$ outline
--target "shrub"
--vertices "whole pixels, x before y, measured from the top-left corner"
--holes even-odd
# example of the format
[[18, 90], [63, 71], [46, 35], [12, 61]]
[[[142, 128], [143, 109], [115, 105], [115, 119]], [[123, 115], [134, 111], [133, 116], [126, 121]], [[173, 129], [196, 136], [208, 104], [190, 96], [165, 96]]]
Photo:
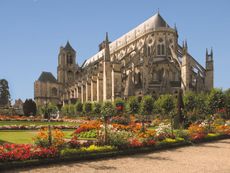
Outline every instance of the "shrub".
[[101, 109], [101, 113], [103, 117], [110, 117], [114, 115], [115, 114], [115, 110], [113, 104], [111, 102], [107, 101], [105, 102], [104, 102]]
[[155, 139], [160, 141], [166, 139], [164, 138], [168, 138], [170, 137], [174, 138], [174, 137], [171, 132], [171, 126], [170, 124], [166, 124], [162, 123], [156, 128], [156, 132]]
[[126, 116], [115, 116], [111, 118], [110, 121], [112, 123], [126, 125], [128, 125], [130, 121], [128, 117]]
[[79, 115], [80, 114], [83, 112], [83, 104], [81, 102], [77, 102], [75, 106], [76, 106], [76, 111]]
[[140, 114], [145, 115], [150, 115], [152, 113], [154, 104], [154, 98], [153, 100], [152, 96], [147, 95], [143, 97], [140, 104]]
[[90, 102], [85, 102], [83, 105], [83, 112], [87, 115], [89, 115], [92, 111], [92, 103]]
[[116, 109], [116, 113], [119, 114], [123, 113], [124, 111], [125, 113], [125, 101], [124, 100], [120, 98], [116, 98], [114, 102], [114, 105]]
[[208, 96], [208, 101], [207, 99], [208, 103], [209, 113], [212, 114], [216, 113], [219, 110], [224, 108], [225, 104], [224, 100], [225, 101], [224, 95], [221, 89], [212, 89], [209, 95]]
[[193, 140], [199, 140], [204, 138], [207, 134], [207, 132], [206, 132], [204, 127], [202, 125], [196, 124], [191, 124], [189, 128], [188, 129], [189, 135], [192, 141]]
[[[36, 137], [33, 138], [34, 142], [35, 145], [41, 147], [47, 148], [50, 147], [49, 138], [48, 130], [46, 129], [41, 129], [38, 133]], [[55, 129], [51, 131], [52, 141], [52, 147], [59, 148], [63, 147], [65, 142], [64, 139], [64, 134], [61, 130]]]
[[99, 116], [101, 112], [101, 110], [102, 104], [98, 102], [94, 102], [93, 105], [93, 106], [92, 110], [95, 115]]
[[25, 116], [30, 116], [31, 115], [35, 116], [37, 111], [36, 103], [31, 99], [27, 100], [29, 99], [26, 99], [23, 105], [23, 111]]
[[127, 105], [127, 109], [130, 114], [137, 114], [139, 111], [140, 103], [139, 105], [138, 98], [136, 96], [132, 96], [128, 98]]
[[175, 106], [175, 100], [172, 95], [166, 94], [167, 95], [162, 95], [156, 100], [155, 105], [156, 109], [160, 112], [162, 116], [168, 115], [168, 117], [170, 113], [174, 110]]
[[91, 145], [88, 147], [84, 147], [77, 149], [71, 149], [67, 148], [62, 150], [60, 154], [61, 154], [62, 157], [77, 155], [77, 154], [90, 153], [105, 152], [112, 151], [116, 150], [116, 148], [112, 146], [101, 146]]
[[66, 115], [67, 116], [74, 116], [76, 112], [75, 106], [72, 104], [67, 105], [69, 104], [65, 104], [62, 108], [61, 110], [62, 114]]

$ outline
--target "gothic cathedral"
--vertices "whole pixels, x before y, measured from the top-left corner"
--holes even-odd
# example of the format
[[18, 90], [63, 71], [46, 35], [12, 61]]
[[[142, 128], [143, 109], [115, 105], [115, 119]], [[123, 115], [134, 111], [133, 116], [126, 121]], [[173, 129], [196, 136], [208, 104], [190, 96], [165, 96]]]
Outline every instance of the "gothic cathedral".
[[158, 12], [146, 21], [111, 43], [106, 32], [105, 40], [99, 45], [99, 52], [89, 58], [80, 66], [76, 62], [76, 52], [68, 41], [65, 47], [61, 47], [58, 57], [57, 79], [49, 72], [43, 72], [34, 84], [34, 97], [37, 104], [40, 105], [47, 101], [57, 104], [64, 103], [69, 103], [79, 101], [83, 102], [90, 101], [104, 101], [108, 100], [113, 101], [116, 97], [125, 98], [130, 96], [157, 95], [168, 93], [177, 93], [181, 88], [184, 92], [189, 91], [199, 92], [204, 91], [208, 91], [213, 88], [214, 76], [213, 51], [209, 53], [206, 49], [206, 67], [204, 67], [197, 62], [193, 56], [189, 54], [186, 40], [181, 46], [178, 42], [178, 33], [176, 27], [171, 28], [161, 16]]

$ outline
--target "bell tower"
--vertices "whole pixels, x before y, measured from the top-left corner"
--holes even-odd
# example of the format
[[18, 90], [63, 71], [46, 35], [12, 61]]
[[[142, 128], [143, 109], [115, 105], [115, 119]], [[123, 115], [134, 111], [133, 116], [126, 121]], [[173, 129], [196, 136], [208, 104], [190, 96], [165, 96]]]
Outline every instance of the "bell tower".
[[76, 64], [76, 52], [72, 47], [69, 42], [68, 40], [65, 46], [66, 47], [60, 47], [59, 55], [58, 56], [58, 63], [57, 74], [58, 82], [64, 86], [64, 87], [69, 85], [73, 83], [75, 78]]

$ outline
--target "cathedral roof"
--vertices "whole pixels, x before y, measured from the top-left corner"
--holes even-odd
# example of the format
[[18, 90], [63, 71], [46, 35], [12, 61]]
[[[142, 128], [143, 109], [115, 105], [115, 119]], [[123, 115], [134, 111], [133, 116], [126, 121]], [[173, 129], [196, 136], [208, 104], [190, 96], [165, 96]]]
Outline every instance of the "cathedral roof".
[[66, 50], [74, 51], [75, 53], [75, 51], [70, 44], [69, 41], [67, 41], [66, 46], [63, 48]]
[[[158, 12], [153, 16], [148, 19], [144, 22], [133, 29], [116, 40], [109, 44], [110, 51], [111, 53], [115, 51], [121, 47], [125, 45], [130, 44], [131, 42], [145, 33], [146, 33], [157, 28], [170, 28], [170, 27]], [[91, 63], [103, 57], [104, 53], [104, 49], [103, 49], [96, 54], [85, 61], [82, 66], [83, 68], [90, 64]]]
[[57, 80], [56, 79], [51, 72], [42, 72], [42, 73], [38, 79], [38, 81], [42, 82], [46, 82], [57, 83]]

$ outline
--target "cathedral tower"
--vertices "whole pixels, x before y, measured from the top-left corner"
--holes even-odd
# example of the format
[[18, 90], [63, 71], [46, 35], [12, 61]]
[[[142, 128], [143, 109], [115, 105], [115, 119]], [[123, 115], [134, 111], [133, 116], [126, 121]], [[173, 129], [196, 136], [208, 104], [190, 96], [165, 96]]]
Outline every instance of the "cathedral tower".
[[213, 60], [213, 52], [212, 48], [210, 54], [209, 55], [207, 48], [206, 50], [206, 71], [205, 84], [205, 88], [208, 92], [209, 91], [214, 87], [214, 67], [213, 63], [214, 65]]
[[72, 47], [69, 42], [68, 40], [67, 43], [65, 47], [61, 47], [60, 50], [58, 58], [58, 67], [57, 72], [58, 70], [57, 79], [58, 77], [58, 82], [64, 86], [68, 86], [68, 85], [73, 83], [74, 82], [76, 67], [76, 52]]

